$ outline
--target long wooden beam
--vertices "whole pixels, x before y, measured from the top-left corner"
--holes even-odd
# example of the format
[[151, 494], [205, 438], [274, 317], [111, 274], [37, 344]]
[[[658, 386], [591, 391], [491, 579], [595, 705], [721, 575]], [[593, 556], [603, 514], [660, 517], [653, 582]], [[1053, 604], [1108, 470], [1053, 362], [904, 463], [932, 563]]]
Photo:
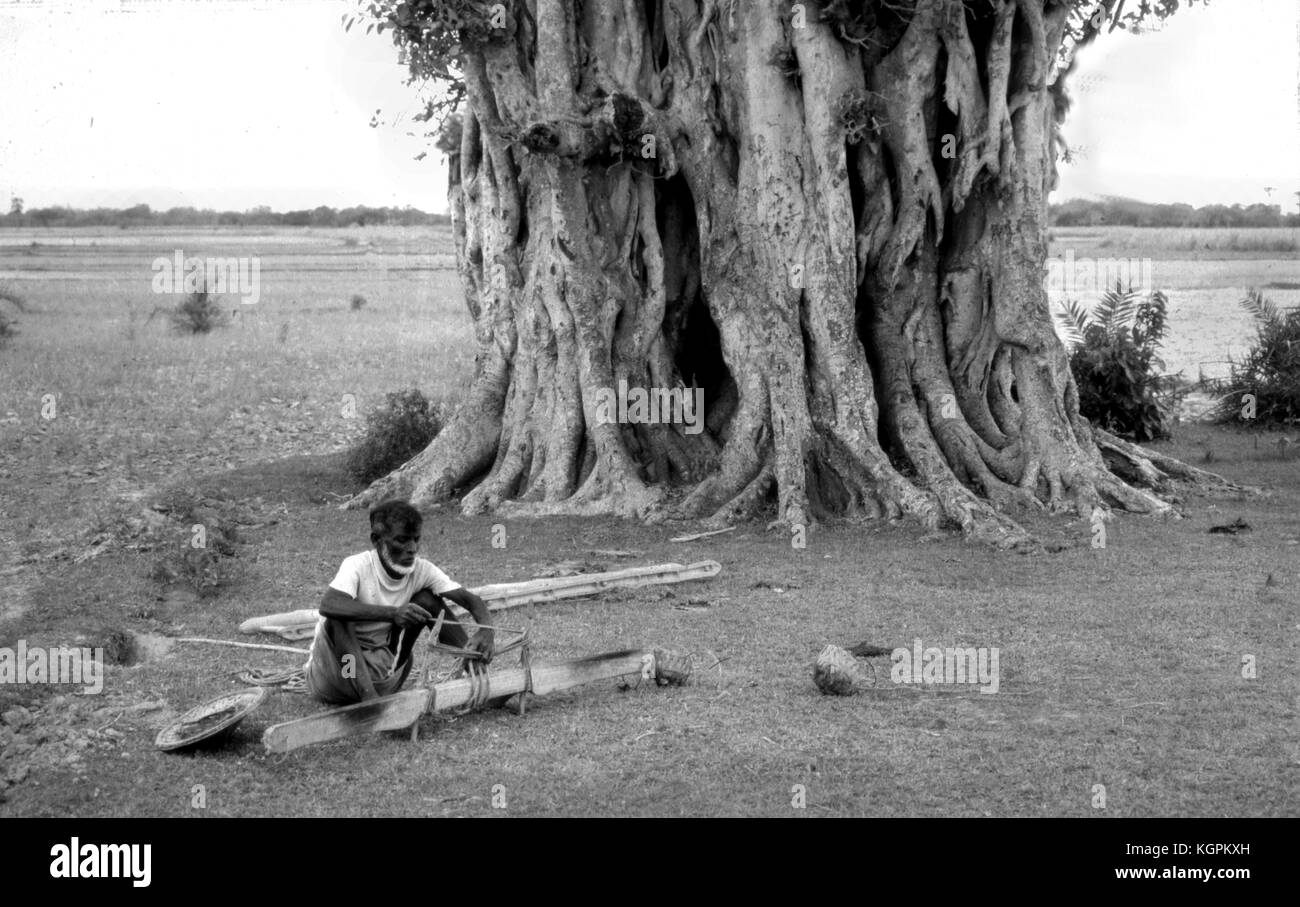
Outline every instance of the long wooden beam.
[[[286, 753], [308, 745], [388, 730], [414, 729], [424, 711], [440, 711], [465, 705], [474, 698], [475, 686], [467, 677], [440, 682], [431, 688], [412, 690], [271, 726], [263, 734], [263, 743], [268, 753]], [[528, 690], [530, 672], [533, 694], [543, 695], [593, 682], [633, 674], [654, 675], [654, 654], [650, 649], [632, 649], [550, 664], [537, 664], [530, 669], [510, 668], [490, 675], [486, 695], [492, 697], [508, 696]]]
[[[524, 605], [594, 595], [606, 590], [686, 582], [711, 578], [720, 574], [721, 566], [717, 561], [702, 561], [688, 565], [674, 563], [628, 568], [621, 570], [480, 586], [469, 590], [484, 599], [491, 611], [500, 611]], [[309, 637], [320, 614], [314, 608], [252, 618], [243, 622], [239, 628], [242, 633], [271, 632], [293, 639]]]
[[[492, 697], [512, 695], [526, 690], [530, 671], [532, 676], [532, 693], [542, 695], [596, 681], [649, 671], [653, 677], [653, 655], [650, 650], [634, 649], [551, 664], [539, 664], [528, 670], [521, 668], [511, 668], [489, 675], [490, 686], [486, 695]], [[472, 698], [473, 686], [469, 678], [457, 678], [434, 685], [431, 709], [437, 711], [455, 708], [468, 703]]]
[[711, 578], [720, 572], [721, 566], [717, 561], [702, 561], [691, 565], [667, 564], [631, 568], [615, 571], [531, 580], [522, 582], [482, 586], [471, 590], [486, 601], [491, 611], [503, 610], [527, 604], [593, 595], [606, 590], [678, 583]]

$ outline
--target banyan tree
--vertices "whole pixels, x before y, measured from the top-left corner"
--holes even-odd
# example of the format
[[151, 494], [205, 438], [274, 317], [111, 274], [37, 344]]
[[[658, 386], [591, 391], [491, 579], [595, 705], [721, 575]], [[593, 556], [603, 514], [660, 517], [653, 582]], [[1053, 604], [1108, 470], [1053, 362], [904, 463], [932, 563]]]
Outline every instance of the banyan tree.
[[[644, 519], [744, 519], [775, 506], [775, 521], [794, 527], [829, 516], [911, 518], [1007, 546], [1030, 541], [1016, 518], [1025, 509], [1170, 513], [1181, 483], [1208, 485], [1222, 480], [1103, 432], [1081, 416], [1067, 355], [1053, 328], [1044, 281], [1048, 195], [1055, 185], [1073, 52], [1102, 34], [1174, 13], [1179, 1], [1022, 0], [539, 0], [367, 2], [362, 18], [391, 31], [414, 77], [439, 81], [456, 112], [443, 130], [457, 267], [474, 328], [475, 369], [443, 431], [423, 452], [352, 500], [353, 507], [398, 495], [423, 506], [458, 498], [463, 512], [520, 516], [614, 514]], [[702, 401], [703, 412], [653, 419], [634, 406], [611, 417], [608, 395], [638, 392]]]

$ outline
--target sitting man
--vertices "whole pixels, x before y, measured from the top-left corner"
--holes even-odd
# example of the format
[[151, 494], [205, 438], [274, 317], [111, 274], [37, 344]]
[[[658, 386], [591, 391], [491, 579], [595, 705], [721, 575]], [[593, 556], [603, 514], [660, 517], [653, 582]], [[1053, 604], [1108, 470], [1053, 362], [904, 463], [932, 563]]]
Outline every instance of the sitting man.
[[[308, 688], [314, 697], [331, 704], [348, 704], [398, 692], [411, 670], [413, 646], [422, 629], [444, 613], [439, 642], [478, 651], [486, 662], [492, 658], [494, 643], [489, 611], [482, 599], [456, 583], [430, 561], [416, 557], [423, 518], [417, 509], [404, 501], [392, 500], [379, 504], [369, 514], [373, 549], [347, 557], [322, 598], [318, 623], [305, 669]], [[444, 600], [451, 600], [469, 611], [480, 628], [471, 637], [456, 621]]]

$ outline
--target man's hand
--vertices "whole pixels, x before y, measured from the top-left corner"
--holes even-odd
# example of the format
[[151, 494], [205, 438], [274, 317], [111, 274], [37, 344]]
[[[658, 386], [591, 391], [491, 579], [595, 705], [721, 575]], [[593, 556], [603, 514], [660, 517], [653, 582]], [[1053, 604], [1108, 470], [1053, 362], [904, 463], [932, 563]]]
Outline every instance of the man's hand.
[[476, 595], [463, 587], [459, 587], [442, 593], [443, 598], [450, 600], [469, 611], [480, 628], [468, 641], [466, 647], [482, 653], [484, 663], [490, 661], [494, 653], [494, 632], [491, 627], [491, 613], [485, 602]]
[[432, 615], [422, 607], [411, 601], [397, 608], [393, 621], [399, 628], [414, 628], [421, 627], [433, 620]]
[[489, 627], [482, 627], [468, 641], [466, 647], [471, 650], [481, 652], [483, 664], [490, 663], [494, 654], [494, 630]]

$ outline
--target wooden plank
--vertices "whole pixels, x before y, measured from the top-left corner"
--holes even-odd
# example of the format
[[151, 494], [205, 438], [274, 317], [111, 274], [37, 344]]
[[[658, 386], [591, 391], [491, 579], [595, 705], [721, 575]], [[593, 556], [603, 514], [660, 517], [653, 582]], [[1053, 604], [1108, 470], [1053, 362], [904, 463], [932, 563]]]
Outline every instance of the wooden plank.
[[308, 625], [314, 626], [320, 616], [316, 609], [304, 609], [295, 611], [250, 618], [239, 625], [239, 632], [248, 634], [260, 632], [272, 632], [281, 627]]
[[[653, 672], [653, 653], [647, 649], [633, 649], [551, 664], [537, 664], [532, 667], [533, 691], [534, 695], [543, 695], [597, 681], [616, 678], [631, 674], [639, 674], [646, 670]], [[460, 707], [470, 701], [473, 688], [469, 678], [458, 678], [437, 684], [433, 688], [432, 710], [439, 711]], [[523, 668], [510, 668], [491, 674], [488, 697], [509, 696], [526, 690], [527, 675]]]
[[[528, 604], [582, 597], [617, 588], [629, 588], [709, 579], [720, 574], [721, 566], [717, 561], [703, 561], [687, 565], [672, 563], [596, 573], [481, 586], [470, 590], [484, 599], [491, 611], [500, 611]], [[320, 615], [315, 609], [297, 611], [252, 618], [243, 622], [239, 628], [242, 633], [272, 632], [296, 626], [313, 627]]]
[[710, 537], [734, 531], [736, 527], [732, 526], [721, 529], [690, 534], [671, 538], [670, 542], [688, 542]]
[[263, 743], [268, 753], [286, 753], [308, 745], [376, 732], [408, 729], [417, 723], [428, 707], [431, 694], [428, 689], [414, 689], [368, 701], [335, 709], [319, 714], [271, 726], [263, 734]]
[[309, 654], [309, 650], [304, 648], [265, 644], [257, 644], [198, 637], [176, 637], [175, 642], [201, 643], [243, 648], [297, 653], [305, 656]]
[[486, 601], [491, 611], [504, 610], [528, 603], [536, 603], [594, 595], [614, 588], [631, 588], [664, 584], [671, 584], [712, 578], [720, 573], [721, 565], [714, 561], [702, 561], [691, 565], [667, 564], [590, 574], [585, 574], [482, 587], [472, 590]]
[[[435, 685], [432, 689], [415, 689], [268, 727], [263, 736], [263, 743], [268, 753], [286, 753], [308, 745], [388, 730], [403, 730], [413, 727], [426, 710], [438, 711], [460, 707], [470, 702], [474, 688], [469, 678], [458, 678]], [[532, 667], [532, 692], [538, 696], [597, 681], [653, 671], [653, 651], [646, 649], [634, 649]], [[528, 674], [523, 668], [510, 668], [491, 675], [488, 697], [513, 695], [527, 690]]]

